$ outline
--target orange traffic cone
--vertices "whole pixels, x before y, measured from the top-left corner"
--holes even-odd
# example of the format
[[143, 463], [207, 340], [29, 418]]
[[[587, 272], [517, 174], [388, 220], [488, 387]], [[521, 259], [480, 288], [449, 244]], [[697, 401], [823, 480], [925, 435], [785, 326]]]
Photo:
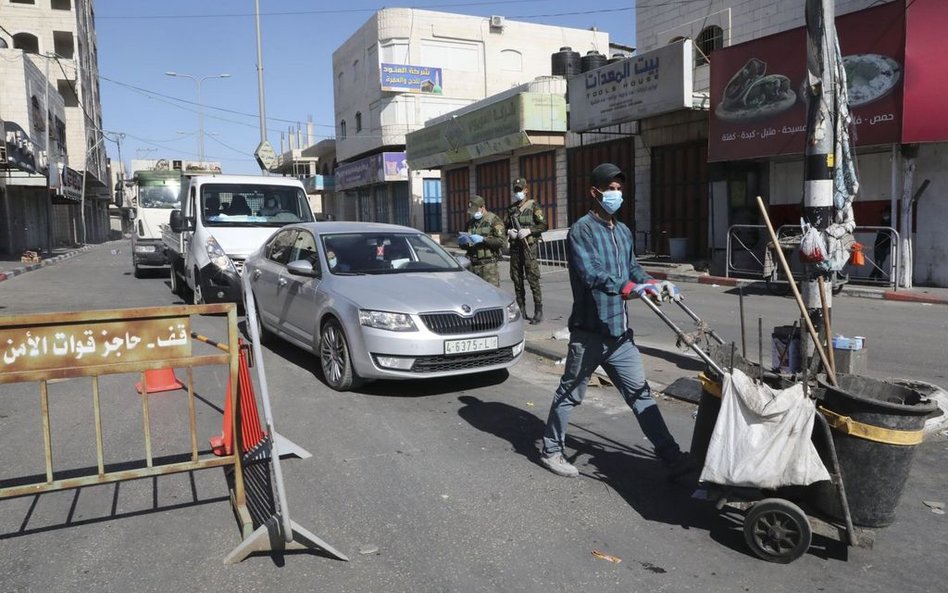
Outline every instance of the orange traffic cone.
[[[173, 369], [169, 368], [164, 369], [150, 370], [145, 370], [145, 386], [147, 393], [151, 393], [183, 389], [184, 385], [175, 377]], [[136, 389], [138, 393], [143, 393], [142, 382], [136, 383]]]
[[[245, 350], [241, 347], [239, 353], [238, 387], [239, 397], [242, 443], [242, 452], [248, 451], [260, 443], [265, 436], [260, 424], [247, 357]], [[232, 427], [232, 417], [233, 411], [231, 383], [228, 381], [222, 425], [222, 434], [209, 439], [213, 453], [218, 456], [232, 455], [234, 441]], [[238, 342], [242, 346], [242, 339]]]

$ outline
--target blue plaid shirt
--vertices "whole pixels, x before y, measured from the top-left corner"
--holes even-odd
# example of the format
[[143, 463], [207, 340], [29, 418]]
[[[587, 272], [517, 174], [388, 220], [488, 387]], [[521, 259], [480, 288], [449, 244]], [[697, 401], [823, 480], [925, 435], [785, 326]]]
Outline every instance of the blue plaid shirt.
[[612, 226], [591, 212], [575, 222], [569, 229], [567, 240], [570, 282], [574, 301], [568, 324], [570, 328], [576, 328], [617, 337], [623, 335], [628, 327], [626, 304], [619, 292], [627, 282], [643, 283], [651, 278], [636, 261], [632, 233], [625, 224], [615, 220]]

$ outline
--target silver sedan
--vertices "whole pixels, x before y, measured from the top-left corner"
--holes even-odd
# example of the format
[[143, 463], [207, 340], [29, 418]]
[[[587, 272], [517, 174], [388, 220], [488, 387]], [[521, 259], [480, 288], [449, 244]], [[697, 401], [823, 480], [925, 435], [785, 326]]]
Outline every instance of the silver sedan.
[[259, 333], [262, 339], [276, 336], [318, 355], [326, 383], [335, 390], [345, 391], [365, 380], [440, 377], [509, 368], [519, 360], [524, 348], [524, 323], [519, 309], [512, 297], [463, 268], [455, 258], [425, 234], [411, 228], [385, 224], [348, 222], [319, 222], [284, 226], [244, 263], [256, 304]]

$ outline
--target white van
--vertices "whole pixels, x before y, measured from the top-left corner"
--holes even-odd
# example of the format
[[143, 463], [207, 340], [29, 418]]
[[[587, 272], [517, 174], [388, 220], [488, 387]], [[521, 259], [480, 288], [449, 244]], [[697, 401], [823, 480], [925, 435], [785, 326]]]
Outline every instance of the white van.
[[315, 221], [302, 182], [294, 178], [228, 175], [199, 175], [190, 178], [186, 187], [182, 187], [181, 210], [172, 210], [169, 224], [162, 233], [164, 247], [171, 267], [172, 292], [197, 304], [215, 302], [238, 302], [242, 301], [240, 276], [245, 258], [254, 251], [278, 228], [290, 223]]

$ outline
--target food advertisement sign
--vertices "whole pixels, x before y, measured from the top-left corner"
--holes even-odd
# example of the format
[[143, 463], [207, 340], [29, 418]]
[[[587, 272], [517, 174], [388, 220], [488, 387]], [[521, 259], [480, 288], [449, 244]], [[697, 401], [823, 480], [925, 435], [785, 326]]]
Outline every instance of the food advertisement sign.
[[[806, 33], [803, 27], [713, 52], [711, 75], [711, 104], [709, 142], [709, 161], [727, 161], [804, 153], [806, 140]], [[900, 143], [901, 131], [904, 46], [904, 3], [898, 1], [839, 17], [836, 21], [838, 36], [848, 81], [847, 88], [854, 127], [853, 139], [857, 145], [867, 146]]]

